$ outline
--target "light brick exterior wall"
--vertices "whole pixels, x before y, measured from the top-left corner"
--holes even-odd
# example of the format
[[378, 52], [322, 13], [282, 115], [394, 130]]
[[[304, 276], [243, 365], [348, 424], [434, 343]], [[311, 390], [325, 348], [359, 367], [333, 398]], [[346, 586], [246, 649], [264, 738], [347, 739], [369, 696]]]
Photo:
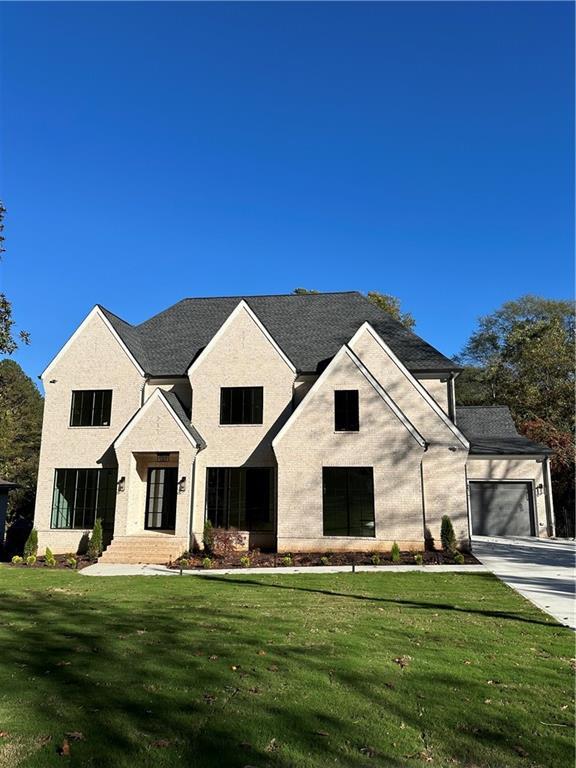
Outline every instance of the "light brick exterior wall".
[[448, 382], [437, 379], [419, 379], [420, 383], [437, 402], [447, 415], [449, 408], [448, 403]]
[[[531, 482], [534, 489], [540, 485], [546, 486], [544, 475], [544, 462], [535, 459], [474, 457], [470, 456], [467, 463], [467, 475], [468, 481], [483, 481], [512, 480]], [[533, 493], [536, 519], [536, 536], [547, 537], [547, 509], [546, 496], [543, 492], [539, 495]]]
[[[424, 541], [420, 464], [423, 452], [422, 448], [350, 359], [344, 355], [329, 371], [317, 389], [309, 393], [296, 412], [295, 418], [275, 444], [278, 463], [278, 551], [388, 550], [395, 539], [401, 547], [422, 549]], [[375, 538], [324, 537], [323, 532], [323, 501], [322, 466], [372, 466], [374, 475]], [[359, 389], [360, 432], [341, 433], [334, 430], [334, 394], [335, 389]]]
[[[55, 468], [92, 468], [115, 467], [115, 459], [112, 446], [115, 437], [140, 406], [144, 378], [138, 371], [104, 322], [98, 315], [93, 315], [59, 359], [51, 366], [43, 380], [45, 391], [45, 401], [35, 513], [35, 525], [38, 530], [40, 554], [48, 546], [56, 553], [75, 552], [85, 532], [81, 530], [54, 530], [50, 527]], [[70, 419], [72, 391], [84, 389], [113, 389], [110, 427], [69, 427]]]
[[468, 508], [465, 468], [468, 450], [417, 390], [413, 383], [415, 381], [409, 372], [404, 373], [387, 353], [382, 348], [368, 331], [364, 331], [349, 345], [430, 445], [422, 460], [422, 471], [424, 479], [424, 501], [427, 537], [439, 547], [441, 518], [446, 514], [450, 516], [460, 545], [465, 548], [469, 545]]
[[[292, 412], [292, 393], [296, 375], [246, 310], [237, 314], [212, 347], [204, 352], [189, 375], [192, 392], [192, 422], [207, 443], [207, 447], [199, 453], [196, 461], [193, 529], [197, 543], [202, 540], [205, 513], [206, 471], [207, 467], [277, 466], [271, 443], [273, 438]], [[264, 387], [263, 425], [220, 425], [220, 387], [236, 387], [240, 386], [260, 386]]]

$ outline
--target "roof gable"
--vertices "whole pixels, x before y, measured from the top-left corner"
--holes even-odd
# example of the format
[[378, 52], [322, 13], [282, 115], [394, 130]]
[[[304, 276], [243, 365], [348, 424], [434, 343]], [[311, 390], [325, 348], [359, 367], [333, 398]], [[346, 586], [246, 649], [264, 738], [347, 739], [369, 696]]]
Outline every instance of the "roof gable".
[[197, 298], [185, 299], [137, 326], [131, 325], [104, 309], [109, 321], [148, 374], [155, 376], [183, 375], [241, 302], [250, 309], [297, 371], [303, 373], [319, 373], [364, 322], [369, 322], [408, 368], [413, 371], [446, 371], [460, 369], [456, 364], [359, 293], [358, 292], [320, 294]]

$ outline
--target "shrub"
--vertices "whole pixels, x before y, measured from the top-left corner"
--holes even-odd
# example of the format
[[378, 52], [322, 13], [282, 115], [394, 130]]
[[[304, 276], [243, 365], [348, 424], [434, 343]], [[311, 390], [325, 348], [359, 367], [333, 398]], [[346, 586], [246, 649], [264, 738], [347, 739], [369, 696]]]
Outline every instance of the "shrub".
[[454, 563], [460, 565], [464, 564], [465, 560], [464, 556], [461, 552], [456, 551], [453, 556]]
[[293, 560], [292, 555], [288, 554], [281, 558], [281, 565], [287, 567], [289, 567], [293, 565]]
[[103, 542], [102, 527], [102, 523], [99, 517], [95, 522], [89, 542], [88, 547], [88, 557], [91, 559], [97, 559], [102, 553]]
[[204, 551], [209, 555], [213, 554], [214, 550], [214, 530], [212, 524], [210, 520], [206, 520], [204, 525], [203, 536], [203, 543]]
[[23, 553], [25, 559], [32, 555], [35, 556], [37, 555], [38, 547], [38, 535], [37, 531], [34, 527], [30, 532], [25, 544]]
[[177, 560], [177, 564], [180, 568], [184, 568], [188, 567], [189, 563], [189, 562], [188, 558], [184, 557], [182, 557]]
[[36, 562], [36, 555], [35, 555], [31, 554], [33, 555], [28, 555], [26, 558], [26, 564], [29, 566], [31, 566], [35, 564]]
[[320, 559], [320, 563], [322, 566], [326, 566], [330, 564], [330, 557], [328, 556], [322, 556]]
[[66, 564], [74, 570], [77, 566], [77, 559], [72, 556], [70, 556], [66, 558]]
[[374, 566], [376, 566], [380, 565], [381, 559], [380, 555], [377, 553], [373, 553], [370, 558], [371, 562]]
[[45, 560], [47, 565], [52, 565], [56, 563], [52, 550], [48, 547], [46, 547], [45, 552]]
[[457, 546], [456, 537], [450, 517], [446, 515], [443, 515], [441, 523], [441, 541], [443, 550], [449, 554], [457, 550]]
[[212, 559], [208, 556], [203, 558], [202, 563], [202, 567], [205, 569], [210, 569], [212, 566]]
[[251, 563], [251, 558], [247, 555], [245, 555], [240, 558], [240, 563], [242, 567], [246, 568], [250, 567]]
[[416, 565], [420, 566], [423, 565], [423, 558], [422, 554], [418, 553], [417, 552], [414, 556], [414, 560]]
[[393, 563], [399, 563], [401, 559], [400, 554], [400, 550], [398, 545], [397, 542], [394, 542], [392, 547], [391, 554], [391, 558]]
[[49, 557], [45, 557], [45, 562], [46, 566], [51, 567], [55, 567], [56, 565], [56, 560], [53, 555], [52, 557], [48, 558]]
[[19, 564], [23, 562], [23, 558], [20, 556], [17, 555], [13, 556], [11, 560], [12, 564]]
[[215, 528], [213, 531], [213, 547], [212, 554], [225, 558], [231, 556], [239, 550], [246, 549], [244, 535], [236, 529], [231, 529]]

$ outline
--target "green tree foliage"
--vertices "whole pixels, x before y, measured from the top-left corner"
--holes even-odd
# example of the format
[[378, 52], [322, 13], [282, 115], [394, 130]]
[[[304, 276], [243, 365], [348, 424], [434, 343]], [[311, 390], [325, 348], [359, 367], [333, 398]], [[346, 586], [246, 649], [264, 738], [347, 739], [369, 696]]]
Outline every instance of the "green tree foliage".
[[[4, 293], [0, 293], [0, 353], [11, 354], [19, 347], [14, 334], [14, 323], [11, 303]], [[6, 210], [4, 205], [0, 200], [0, 261], [5, 250], [4, 245], [5, 239], [3, 234], [4, 228], [4, 217]], [[18, 335], [21, 342], [27, 345], [30, 340], [29, 335], [26, 331], [20, 331]]]
[[30, 532], [30, 533], [26, 542], [24, 546], [24, 558], [28, 558], [37, 555], [38, 547], [38, 535], [37, 531], [34, 527]]
[[441, 522], [441, 541], [443, 550], [449, 554], [454, 553], [457, 549], [457, 542], [453, 526], [450, 517], [447, 515], [443, 515]]
[[[396, 320], [409, 329], [413, 329], [415, 325], [415, 320], [411, 314], [407, 312], [402, 312], [400, 299], [388, 294], [384, 294], [374, 291], [370, 291], [366, 294], [368, 299], [382, 310], [390, 315]], [[300, 295], [318, 294], [320, 292], [314, 289], [296, 288], [293, 294]]]
[[100, 518], [96, 518], [88, 546], [88, 555], [90, 559], [97, 559], [102, 554], [103, 544], [103, 536], [102, 523]]
[[529, 438], [545, 443], [555, 451], [551, 463], [557, 521], [572, 519], [563, 526], [563, 533], [573, 533], [574, 477], [573, 451], [574, 443], [574, 351], [576, 315], [574, 302], [564, 300], [554, 300], [529, 295], [507, 302], [496, 312], [481, 318], [458, 360], [467, 367], [456, 381], [457, 402], [466, 405], [486, 405], [499, 404], [509, 406], [518, 429]]
[[0, 361], [0, 476], [18, 484], [18, 488], [9, 494], [9, 521], [17, 517], [25, 517], [31, 520], [33, 515], [42, 423], [43, 399], [33, 382], [15, 361], [7, 359]]

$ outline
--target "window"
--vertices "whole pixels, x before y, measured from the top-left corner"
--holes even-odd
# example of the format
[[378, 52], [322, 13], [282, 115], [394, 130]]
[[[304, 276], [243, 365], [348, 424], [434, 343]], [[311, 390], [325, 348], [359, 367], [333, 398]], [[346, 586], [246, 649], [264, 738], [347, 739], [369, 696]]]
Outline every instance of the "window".
[[359, 431], [359, 395], [358, 390], [336, 390], [334, 393], [335, 417], [335, 431]]
[[72, 392], [72, 400], [70, 426], [110, 426], [110, 421], [112, 394], [112, 390], [77, 390]]
[[221, 389], [220, 424], [228, 425], [235, 424], [262, 424], [263, 420], [263, 387], [226, 387]]
[[253, 531], [273, 531], [273, 487], [274, 477], [272, 468], [207, 468], [207, 518], [214, 527], [231, 528]]
[[340, 536], [375, 537], [374, 506], [373, 475], [373, 467], [323, 467], [323, 532], [325, 536]]
[[88, 529], [92, 528], [97, 517], [102, 519], [103, 528], [112, 529], [115, 508], [117, 471], [113, 469], [56, 469], [53, 495], [51, 527], [63, 529]]

